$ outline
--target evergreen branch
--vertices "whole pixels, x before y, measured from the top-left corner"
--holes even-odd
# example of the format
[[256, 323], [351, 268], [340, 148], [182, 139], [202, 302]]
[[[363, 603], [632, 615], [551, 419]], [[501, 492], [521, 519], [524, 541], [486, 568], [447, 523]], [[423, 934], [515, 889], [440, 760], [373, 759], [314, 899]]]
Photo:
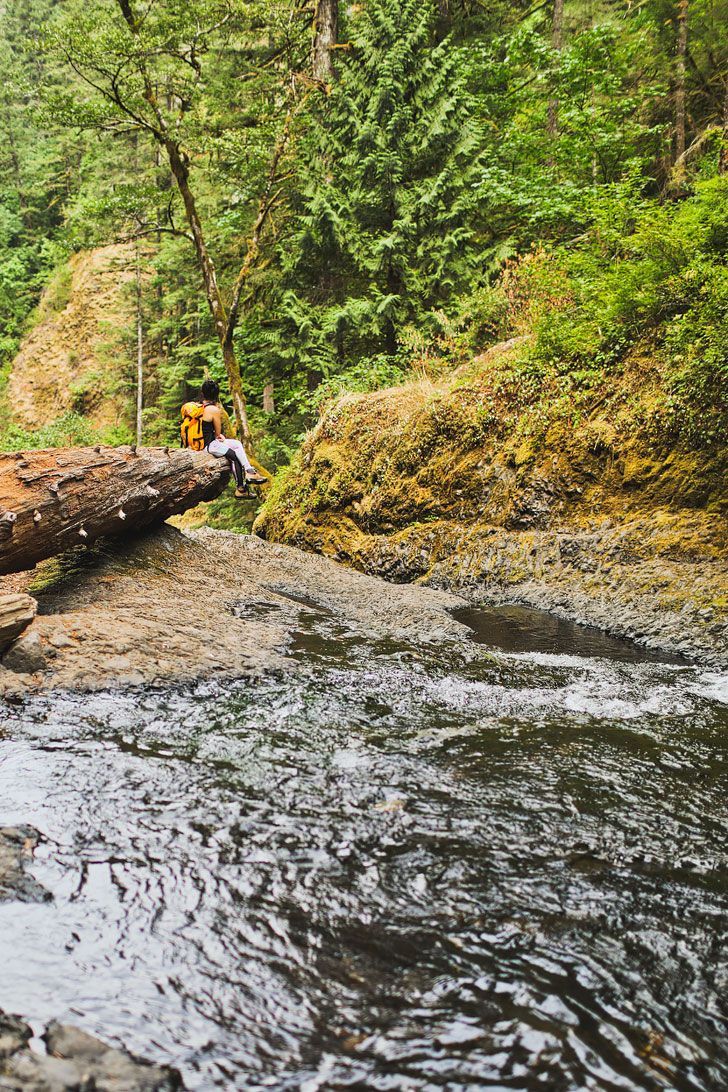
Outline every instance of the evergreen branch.
[[[552, 0], [545, 0], [530, 9], [522, 15], [520, 21], [523, 22], [531, 16], [544, 8], [552, 6]], [[486, 5], [480, 5], [484, 7]]]
[[520, 85], [506, 92], [505, 98], [508, 98], [517, 93], [524, 88], [540, 78], [541, 73], [537, 72], [531, 77], [524, 81]]

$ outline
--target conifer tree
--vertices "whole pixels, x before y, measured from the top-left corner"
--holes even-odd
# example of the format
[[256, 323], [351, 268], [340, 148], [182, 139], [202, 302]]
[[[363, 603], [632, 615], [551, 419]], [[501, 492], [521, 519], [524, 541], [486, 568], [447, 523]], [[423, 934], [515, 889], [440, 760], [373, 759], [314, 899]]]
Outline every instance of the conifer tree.
[[448, 41], [434, 44], [438, 4], [419, 0], [372, 0], [348, 28], [354, 48], [340, 54], [339, 76], [307, 137], [295, 228], [281, 253], [282, 283], [274, 311], [273, 344], [280, 363], [328, 372], [371, 352], [396, 350], [398, 332], [405, 324], [432, 320], [432, 314], [472, 272], [473, 198], [471, 175], [477, 148], [477, 127], [470, 117], [458, 70], [457, 57]]

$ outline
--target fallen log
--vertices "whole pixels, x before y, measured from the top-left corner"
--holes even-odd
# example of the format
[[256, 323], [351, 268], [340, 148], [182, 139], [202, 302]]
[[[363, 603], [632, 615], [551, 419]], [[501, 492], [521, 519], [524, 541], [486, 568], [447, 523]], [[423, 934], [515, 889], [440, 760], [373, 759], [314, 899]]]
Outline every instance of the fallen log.
[[216, 459], [205, 452], [162, 447], [140, 448], [129, 446], [118, 448], [51, 449], [0, 454], [0, 574], [26, 570], [45, 558], [79, 544], [87, 545], [102, 536], [114, 536], [151, 525], [219, 495], [229, 479], [229, 463], [224, 459]]
[[37, 602], [27, 594], [19, 593], [11, 593], [6, 595], [0, 595], [0, 654], [33, 620], [37, 610]]

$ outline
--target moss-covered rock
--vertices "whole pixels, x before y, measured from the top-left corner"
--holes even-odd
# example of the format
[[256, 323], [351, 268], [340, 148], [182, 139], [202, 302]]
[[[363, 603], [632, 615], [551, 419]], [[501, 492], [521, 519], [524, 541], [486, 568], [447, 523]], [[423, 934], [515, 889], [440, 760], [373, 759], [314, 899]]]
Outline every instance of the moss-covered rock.
[[[346, 396], [329, 407], [285, 475], [277, 481], [253, 529], [259, 536], [322, 553], [362, 570], [400, 581], [419, 580], [484, 596], [520, 598], [665, 646], [679, 647], [687, 628], [695, 639], [691, 647], [706, 653], [726, 646], [728, 618], [723, 600], [728, 592], [728, 449], [697, 450], [671, 442], [668, 419], [661, 424], [662, 391], [659, 366], [644, 345], [613, 374], [602, 390], [569, 390], [564, 378], [553, 371], [535, 385], [525, 345], [511, 343], [450, 374], [437, 385], [421, 381], [367, 395]], [[671, 616], [668, 624], [656, 621], [658, 612]], [[634, 607], [643, 618], [629, 622]]]

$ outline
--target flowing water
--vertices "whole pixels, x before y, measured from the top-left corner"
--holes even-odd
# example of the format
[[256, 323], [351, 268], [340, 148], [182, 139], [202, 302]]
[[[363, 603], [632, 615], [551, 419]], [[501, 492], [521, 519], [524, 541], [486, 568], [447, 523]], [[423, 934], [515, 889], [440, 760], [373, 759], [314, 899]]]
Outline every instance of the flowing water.
[[518, 609], [467, 613], [478, 640], [419, 647], [367, 642], [342, 630], [333, 618], [304, 603], [292, 653], [301, 663], [288, 677], [228, 685], [202, 683], [193, 689], [39, 699], [6, 715], [0, 747], [0, 824], [31, 822], [47, 836], [31, 869], [54, 899], [37, 905], [0, 905], [0, 1007], [26, 1015], [36, 1029], [56, 1017], [180, 1069], [188, 1089], [361, 1090], [724, 1090], [728, 1085], [728, 675], [643, 655], [625, 645]]

